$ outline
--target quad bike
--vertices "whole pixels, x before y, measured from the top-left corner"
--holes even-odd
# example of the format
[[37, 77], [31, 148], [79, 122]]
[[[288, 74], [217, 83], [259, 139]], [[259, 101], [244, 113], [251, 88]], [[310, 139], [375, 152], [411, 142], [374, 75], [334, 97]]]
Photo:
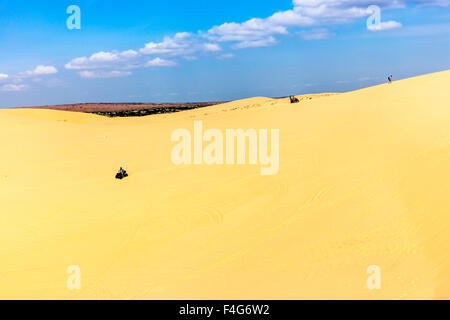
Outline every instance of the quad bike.
[[299, 103], [299, 99], [293, 96], [288, 97], [290, 98], [290, 102], [291, 104], [294, 103]]
[[121, 180], [127, 177], [128, 177], [128, 173], [124, 170], [123, 171], [119, 171], [116, 175], [115, 178]]

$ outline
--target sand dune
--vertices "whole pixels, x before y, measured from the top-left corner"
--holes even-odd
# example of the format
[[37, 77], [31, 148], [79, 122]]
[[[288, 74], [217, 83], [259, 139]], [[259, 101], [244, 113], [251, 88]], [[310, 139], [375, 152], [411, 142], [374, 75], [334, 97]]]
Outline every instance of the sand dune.
[[[279, 299], [348, 298], [365, 299], [450, 298], [450, 89], [450, 70], [342, 94], [313, 95], [292, 106], [287, 99], [254, 98], [178, 113], [136, 118], [108, 118], [94, 115], [61, 111], [25, 109], [0, 110], [0, 244], [0, 298], [48, 299]], [[194, 120], [202, 120], [205, 128], [280, 129], [280, 167], [277, 175], [263, 177], [255, 165], [173, 165], [170, 156], [174, 143], [170, 141], [171, 133], [178, 128], [192, 129]], [[77, 264], [81, 269], [81, 290], [68, 290], [66, 268]], [[366, 285], [369, 265], [378, 265], [381, 271], [381, 290], [369, 290]], [[113, 178], [120, 165], [130, 172], [129, 178], [119, 182]]]

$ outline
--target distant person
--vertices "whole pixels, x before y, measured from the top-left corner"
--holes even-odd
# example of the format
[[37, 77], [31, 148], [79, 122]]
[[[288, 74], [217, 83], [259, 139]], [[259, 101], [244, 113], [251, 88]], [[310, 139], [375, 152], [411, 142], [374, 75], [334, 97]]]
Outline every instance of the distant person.
[[393, 80], [393, 76], [391, 74], [388, 78], [388, 83], [391, 84]]

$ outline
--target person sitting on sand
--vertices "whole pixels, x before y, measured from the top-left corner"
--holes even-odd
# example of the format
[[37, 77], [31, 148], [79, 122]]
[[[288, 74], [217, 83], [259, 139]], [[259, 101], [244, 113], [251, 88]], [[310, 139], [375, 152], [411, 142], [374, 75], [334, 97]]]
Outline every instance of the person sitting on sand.
[[388, 78], [388, 81], [391, 85], [393, 77], [391, 74]]

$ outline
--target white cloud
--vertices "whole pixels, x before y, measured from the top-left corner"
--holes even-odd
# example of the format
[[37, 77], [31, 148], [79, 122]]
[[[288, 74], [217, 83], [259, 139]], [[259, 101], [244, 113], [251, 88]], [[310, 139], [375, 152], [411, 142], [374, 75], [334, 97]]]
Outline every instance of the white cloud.
[[277, 42], [274, 37], [270, 36], [269, 37], [261, 39], [253, 40], [248, 40], [242, 41], [233, 46], [234, 48], [239, 49], [247, 48], [266, 47], [271, 46], [277, 43]]
[[205, 35], [208, 39], [219, 42], [237, 42], [234, 48], [244, 48], [271, 45], [277, 43], [276, 42], [272, 35], [278, 35], [287, 34], [288, 32], [285, 26], [275, 24], [266, 19], [253, 18], [243, 23], [237, 23], [233, 22], [215, 26], [208, 30]]
[[220, 42], [231, 41], [239, 41], [258, 40], [269, 35], [280, 34], [288, 34], [287, 30], [284, 26], [276, 25], [269, 23], [267, 19], [254, 18], [242, 23], [237, 23], [233, 22], [215, 26], [208, 31], [208, 37]]
[[118, 52], [117, 51], [107, 52], [102, 51], [93, 54], [89, 57], [81, 57], [75, 58], [65, 65], [65, 68], [71, 70], [88, 70], [108, 68], [113, 68], [130, 69], [138, 67], [139, 63], [138, 59], [139, 55], [137, 51], [131, 50], [126, 50], [128, 51]]
[[[219, 42], [236, 42], [232, 47], [237, 49], [244, 48], [269, 46], [277, 43], [275, 36], [289, 34], [289, 28], [300, 27], [310, 27], [314, 26], [318, 27], [331, 24], [338, 24], [349, 23], [359, 18], [367, 17], [372, 13], [367, 10], [369, 5], [377, 5], [385, 9], [399, 8], [404, 7], [406, 1], [394, 0], [293, 0], [293, 9], [277, 12], [266, 18], [253, 18], [241, 23], [229, 22], [210, 28], [204, 35], [207, 39]], [[309, 33], [304, 32], [302, 38], [310, 40], [329, 38], [332, 34], [323, 32]], [[383, 26], [385, 28], [394, 26], [390, 23]], [[325, 30], [320, 28], [316, 30]]]
[[371, 25], [367, 26], [367, 29], [371, 31], [382, 31], [394, 29], [403, 27], [402, 26], [402, 24], [398, 22], [394, 21], [388, 21], [384, 22], [380, 22], [380, 23], [375, 25]]
[[154, 55], [168, 57], [176, 57], [180, 56], [188, 60], [193, 57], [191, 55], [201, 52], [218, 52], [223, 49], [216, 43], [210, 42], [203, 42], [201, 38], [194, 34], [186, 32], [180, 32], [171, 37], [165, 36], [162, 42], [150, 42], [138, 51], [143, 55]]
[[329, 32], [328, 30], [324, 28], [319, 28], [321, 29], [315, 29], [304, 31], [302, 31], [299, 33], [302, 39], [309, 41], [312, 40], [323, 40], [328, 39], [333, 36], [334, 36], [334, 34]]
[[50, 75], [58, 73], [58, 70], [53, 66], [38, 65], [35, 69], [23, 72], [19, 74], [19, 77], [30, 77], [46, 75]]
[[25, 85], [7, 84], [2, 86], [2, 91], [6, 91], [13, 92], [22, 91], [28, 88], [28, 87], [29, 86]]
[[[228, 22], [214, 26], [207, 30], [196, 33], [180, 32], [172, 36], [166, 36], [159, 42], [148, 42], [140, 50], [115, 51], [107, 52], [101, 51], [93, 54], [89, 57], [80, 57], [73, 59], [65, 65], [66, 69], [83, 71], [98, 70], [127, 70], [137, 68], [160, 66], [173, 66], [178, 63], [173, 59], [178, 57], [187, 60], [194, 60], [203, 54], [209, 55], [214, 54], [220, 59], [231, 57], [226, 51], [225, 44], [229, 43], [229, 48], [238, 49], [273, 46], [278, 43], [277, 38], [295, 31], [305, 40], [322, 40], [327, 39], [334, 35], [326, 29], [331, 25], [351, 23], [358, 19], [366, 18], [374, 13], [367, 8], [373, 4], [384, 10], [405, 8], [408, 4], [423, 6], [449, 6], [450, 0], [292, 0], [292, 9], [276, 12], [265, 18], [252, 18], [242, 22]], [[367, 27], [372, 31], [388, 30], [402, 27], [401, 22], [391, 21], [385, 21], [381, 18], [381, 24]], [[82, 73], [89, 77], [100, 74], [104, 76], [108, 73], [86, 73]], [[153, 56], [153, 60], [148, 60], [145, 56]], [[306, 28], [310, 28], [299, 32], [298, 28]], [[110, 71], [112, 75], [116, 71]]]
[[218, 44], [212, 43], [205, 43], [204, 46], [205, 50], [211, 52], [217, 52], [222, 50], [222, 49]]
[[191, 44], [190, 40], [192, 39], [193, 35], [190, 33], [185, 32], [181, 32], [172, 37], [164, 37], [163, 41], [158, 43], [152, 42], [147, 43], [144, 48], [142, 48], [138, 51], [142, 54], [149, 55], [160, 55], [162, 54], [170, 56], [175, 56], [188, 55], [196, 51]]
[[148, 67], [165, 67], [176, 66], [176, 62], [159, 58], [159, 57], [156, 58], [147, 62], [146, 65]]
[[275, 13], [267, 19], [269, 23], [276, 25], [286, 26], [293, 27], [305, 27], [313, 25], [316, 22], [312, 18], [304, 15], [300, 12], [294, 8], [293, 10], [282, 11]]
[[82, 78], [110, 78], [123, 77], [131, 75], [131, 72], [125, 71], [82, 71], [78, 73]]
[[191, 54], [201, 51], [214, 53], [222, 50], [218, 44], [210, 42], [206, 43], [200, 42], [193, 34], [185, 32], [180, 32], [171, 37], [165, 37], [163, 41], [158, 43], [152, 42], [147, 43], [144, 48], [137, 51], [133, 50], [104, 52], [102, 51], [95, 53], [88, 57], [79, 57], [73, 59], [65, 65], [65, 68], [71, 70], [79, 70], [80, 76], [87, 78], [103, 78], [127, 75], [129, 73], [114, 71], [108, 72], [86, 72], [96, 70], [127, 70], [146, 67], [165, 67], [178, 65], [175, 61], [157, 57], [152, 60], [148, 61], [145, 56], [148, 55], [157, 55], [173, 57], [180, 56], [187, 60], [197, 59]]
[[9, 75], [7, 74], [0, 73], [0, 81], [3, 80], [10, 78], [9, 77]]
[[94, 54], [90, 57], [90, 61], [95, 62], [109, 62], [116, 61], [119, 59], [118, 54], [110, 52], [99, 52]]
[[135, 58], [139, 55], [138, 52], [130, 49], [131, 50], [127, 50], [120, 53], [120, 56], [124, 58], [130, 58], [128, 59]]

